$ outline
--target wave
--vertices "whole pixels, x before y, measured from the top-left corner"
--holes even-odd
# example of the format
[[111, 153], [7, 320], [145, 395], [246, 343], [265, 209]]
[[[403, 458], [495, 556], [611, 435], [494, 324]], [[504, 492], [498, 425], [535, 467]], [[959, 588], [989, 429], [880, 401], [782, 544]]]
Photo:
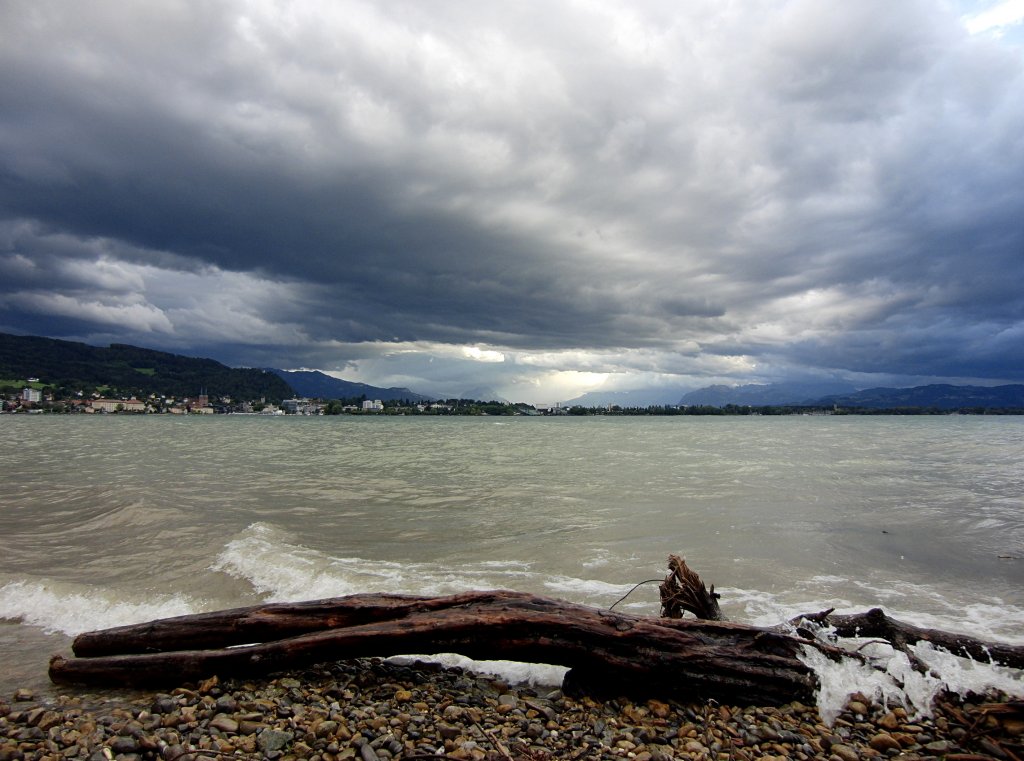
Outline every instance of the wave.
[[[532, 563], [513, 560], [489, 560], [458, 563], [410, 562], [338, 556], [304, 546], [290, 531], [267, 522], [255, 522], [224, 546], [211, 568], [240, 580], [268, 602], [292, 601], [370, 592], [435, 595], [482, 589], [506, 588], [552, 595], [583, 604], [607, 608], [633, 589], [633, 584], [547, 572]], [[1024, 645], [1024, 607], [995, 596], [973, 593], [969, 601], [947, 598], [934, 588], [906, 583], [884, 586], [833, 574], [800, 579], [781, 592], [718, 586], [727, 617], [757, 626], [773, 626], [796, 616], [832, 608], [840, 612], [858, 612], [879, 604], [891, 615], [918, 626], [966, 632], [980, 638]], [[657, 595], [638, 591], [619, 604], [623, 608], [651, 614], [658, 613]], [[580, 563], [584, 572], [615, 568], [614, 558], [605, 550], [596, 550], [591, 560]]]
[[200, 611], [201, 605], [188, 597], [174, 594], [149, 596], [144, 600], [125, 600], [112, 590], [83, 589], [62, 583], [15, 581], [0, 587], [0, 619], [12, 620], [43, 629], [47, 633], [62, 633], [72, 637], [87, 631], [149, 621], [156, 618], [183, 615]]
[[432, 595], [448, 594], [479, 589], [511, 588], [566, 593], [576, 602], [608, 600], [612, 602], [632, 586], [563, 576], [554, 576], [534, 570], [532, 564], [515, 561], [480, 561], [452, 564], [425, 562], [399, 562], [355, 557], [336, 557], [303, 546], [287, 531], [264, 522], [253, 523], [237, 538], [228, 543], [218, 557], [212, 568], [248, 582], [269, 601], [291, 601], [369, 592]]

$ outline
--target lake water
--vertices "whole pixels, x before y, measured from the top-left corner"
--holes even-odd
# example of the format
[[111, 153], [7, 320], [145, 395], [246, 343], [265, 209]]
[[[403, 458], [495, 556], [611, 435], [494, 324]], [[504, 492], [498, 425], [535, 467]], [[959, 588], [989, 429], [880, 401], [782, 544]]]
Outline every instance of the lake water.
[[[470, 589], [512, 588], [608, 607], [638, 582], [663, 577], [668, 553], [679, 553], [722, 594], [722, 610], [733, 620], [769, 625], [795, 614], [832, 607], [853, 612], [880, 605], [899, 619], [1024, 644], [1024, 417], [832, 417], [494, 418], [1, 416], [0, 439], [5, 454], [0, 515], [0, 696], [22, 685], [45, 691], [47, 661], [81, 631], [161, 617], [270, 601], [298, 600], [373, 591], [438, 594]], [[635, 590], [619, 608], [657, 614], [657, 585]]]

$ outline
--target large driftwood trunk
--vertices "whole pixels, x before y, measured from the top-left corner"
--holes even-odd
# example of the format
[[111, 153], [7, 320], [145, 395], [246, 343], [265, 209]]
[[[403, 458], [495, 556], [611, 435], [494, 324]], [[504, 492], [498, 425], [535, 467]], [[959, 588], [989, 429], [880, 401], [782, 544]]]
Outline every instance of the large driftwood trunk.
[[625, 694], [657, 695], [765, 704], [811, 699], [817, 683], [812, 672], [797, 658], [803, 641], [769, 630], [732, 623], [640, 617], [598, 610], [534, 595], [512, 592], [478, 592], [434, 598], [387, 595], [363, 595], [308, 603], [269, 605], [165, 620], [79, 636], [73, 647], [78, 659], [53, 658], [49, 671], [53, 681], [127, 685], [168, 685], [217, 676], [249, 676], [331, 660], [412, 653], [456, 652], [477, 659], [506, 659], [564, 665], [573, 669], [573, 684]]

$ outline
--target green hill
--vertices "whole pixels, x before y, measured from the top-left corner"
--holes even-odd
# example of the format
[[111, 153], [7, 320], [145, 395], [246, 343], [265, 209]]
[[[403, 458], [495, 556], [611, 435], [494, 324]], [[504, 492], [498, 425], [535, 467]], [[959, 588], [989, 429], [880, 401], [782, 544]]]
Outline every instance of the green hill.
[[78, 392], [146, 396], [152, 393], [178, 397], [195, 396], [205, 389], [211, 398], [227, 396], [239, 400], [265, 399], [276, 402], [294, 395], [290, 386], [275, 374], [258, 369], [233, 369], [211, 359], [199, 359], [121, 344], [114, 344], [106, 348], [75, 342], [32, 336], [19, 336], [0, 333], [0, 385], [23, 384], [30, 378], [38, 378], [41, 384], [54, 388], [62, 395], [69, 396]]

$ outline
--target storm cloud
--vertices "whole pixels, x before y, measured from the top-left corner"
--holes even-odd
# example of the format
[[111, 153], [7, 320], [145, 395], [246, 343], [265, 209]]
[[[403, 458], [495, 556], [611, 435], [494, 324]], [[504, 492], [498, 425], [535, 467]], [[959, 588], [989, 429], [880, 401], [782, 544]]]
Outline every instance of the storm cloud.
[[938, 379], [990, 383], [1024, 381], [1024, 49], [1019, 3], [856, 2], [518, 3], [59, 2], [10, 0], [0, 10], [0, 330], [99, 342], [120, 341], [218, 359], [234, 365], [320, 368], [356, 380], [446, 394], [483, 386], [516, 399], [566, 398], [579, 390], [777, 380], [795, 376], [857, 379], [865, 385]]

